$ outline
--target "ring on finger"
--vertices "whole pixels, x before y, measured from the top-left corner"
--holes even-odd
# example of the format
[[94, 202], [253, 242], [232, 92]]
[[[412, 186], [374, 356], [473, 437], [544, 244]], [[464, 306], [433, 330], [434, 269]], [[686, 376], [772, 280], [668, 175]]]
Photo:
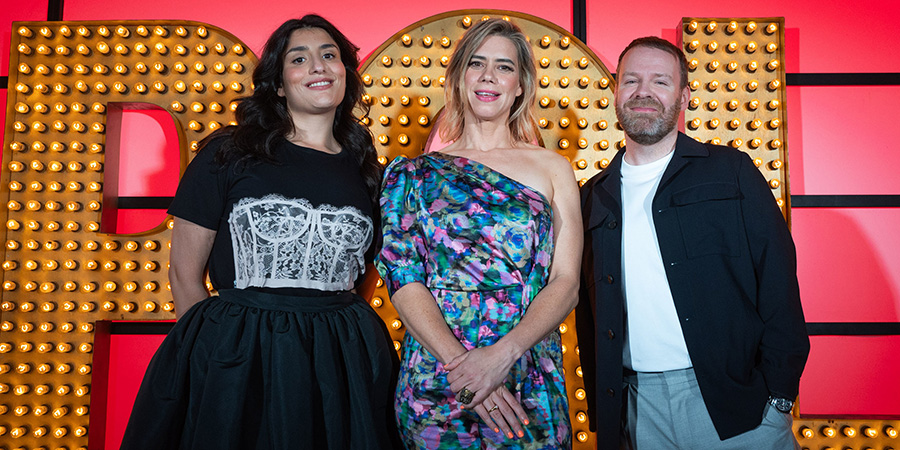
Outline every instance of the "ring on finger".
[[471, 391], [467, 387], [463, 387], [461, 391], [457, 395], [457, 399], [461, 404], [467, 405], [471, 403], [475, 396], [475, 392]]
[[486, 411], [489, 413], [490, 413], [499, 409], [499, 406], [496, 404], [491, 407], [491, 408]]

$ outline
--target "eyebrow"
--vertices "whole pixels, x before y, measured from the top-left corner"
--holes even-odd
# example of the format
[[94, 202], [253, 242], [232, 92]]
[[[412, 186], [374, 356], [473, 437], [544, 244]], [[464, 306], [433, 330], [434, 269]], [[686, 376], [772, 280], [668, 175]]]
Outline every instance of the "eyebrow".
[[[663, 78], [674, 79], [674, 78], [671, 74], [665, 73], [655, 73], [650, 75], [655, 78]], [[624, 72], [622, 75], [623, 78], [627, 76], [639, 76], [639, 72]]]
[[[301, 45], [302, 46], [297, 46], [289, 49], [284, 53], [287, 54], [292, 52], [301, 51], [308, 51], [309, 47]], [[337, 48], [336, 44], [327, 43], [325, 44], [324, 44], [319, 47], [320, 49], [333, 48]]]
[[[513, 65], [515, 66], [515, 62], [511, 59], [507, 58], [497, 58], [499, 59], [495, 59], [495, 61], [501, 62]], [[479, 60], [487, 61], [488, 58], [477, 54], [472, 56], [472, 60], [478, 59]]]

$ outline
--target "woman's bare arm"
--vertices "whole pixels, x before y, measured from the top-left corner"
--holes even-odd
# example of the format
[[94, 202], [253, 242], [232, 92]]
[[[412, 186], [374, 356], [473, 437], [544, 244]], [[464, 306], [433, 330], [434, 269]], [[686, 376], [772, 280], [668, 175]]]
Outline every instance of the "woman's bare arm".
[[206, 267], [216, 234], [216, 230], [211, 230], [186, 220], [175, 217], [172, 234], [169, 269], [168, 274], [175, 307], [176, 319], [180, 319], [192, 306], [209, 296], [205, 281]]
[[408, 332], [433, 355], [443, 364], [466, 352], [465, 348], [451, 331], [444, 318], [432, 294], [423, 284], [415, 282], [405, 285], [395, 292], [391, 300]]

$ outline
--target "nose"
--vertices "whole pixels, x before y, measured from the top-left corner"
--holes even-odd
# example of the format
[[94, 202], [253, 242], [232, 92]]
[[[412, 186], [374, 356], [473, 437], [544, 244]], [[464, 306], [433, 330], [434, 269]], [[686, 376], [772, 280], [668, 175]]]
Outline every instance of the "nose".
[[493, 82], [496, 78], [493, 67], [487, 66], [482, 72], [480, 79], [480, 81], [491, 82]]
[[634, 96], [641, 97], [646, 97], [651, 95], [650, 87], [650, 83], [642, 81], [638, 81], [637, 86], [633, 93]]
[[320, 73], [324, 71], [325, 65], [323, 59], [318, 57], [311, 57], [310, 62], [309, 69], [311, 73]]

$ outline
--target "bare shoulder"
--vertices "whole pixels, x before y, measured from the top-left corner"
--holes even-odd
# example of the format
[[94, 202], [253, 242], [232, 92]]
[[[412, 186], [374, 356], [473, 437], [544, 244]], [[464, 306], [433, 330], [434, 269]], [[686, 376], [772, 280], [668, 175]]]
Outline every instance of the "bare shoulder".
[[536, 145], [528, 144], [520, 153], [527, 162], [540, 167], [544, 170], [549, 170], [555, 175], [558, 173], [567, 171], [571, 172], [572, 170], [570, 163], [565, 157], [554, 151]]
[[572, 166], [568, 159], [556, 152], [542, 147], [532, 145], [525, 148], [521, 148], [517, 155], [517, 163], [533, 177], [540, 180], [540, 182], [534, 181], [535, 185], [539, 184], [544, 187], [542, 191], [548, 199], [555, 203], [559, 199], [567, 199], [578, 191]]
[[568, 184], [575, 180], [572, 164], [567, 158], [554, 151], [539, 147], [535, 152], [535, 156], [537, 157], [542, 168], [550, 174], [554, 181], [555, 185], [561, 182]]

